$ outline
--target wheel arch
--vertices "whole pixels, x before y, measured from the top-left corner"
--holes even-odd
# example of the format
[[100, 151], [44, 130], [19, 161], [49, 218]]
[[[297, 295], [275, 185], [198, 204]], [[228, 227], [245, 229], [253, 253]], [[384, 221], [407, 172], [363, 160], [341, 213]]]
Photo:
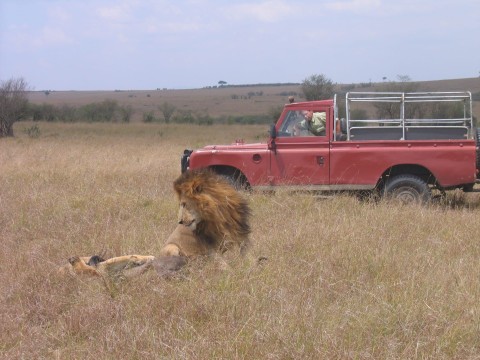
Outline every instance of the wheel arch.
[[244, 184], [246, 187], [250, 187], [250, 183], [249, 183], [248, 179], [242, 171], [235, 167], [227, 165], [212, 165], [208, 167], [219, 175], [230, 177], [241, 184]]
[[388, 179], [398, 175], [407, 174], [415, 175], [419, 177], [428, 184], [431, 185], [439, 186], [439, 185], [435, 176], [429, 169], [421, 165], [417, 164], [398, 164], [393, 166], [392, 166], [384, 171], [379, 180], [377, 187], [383, 185]]

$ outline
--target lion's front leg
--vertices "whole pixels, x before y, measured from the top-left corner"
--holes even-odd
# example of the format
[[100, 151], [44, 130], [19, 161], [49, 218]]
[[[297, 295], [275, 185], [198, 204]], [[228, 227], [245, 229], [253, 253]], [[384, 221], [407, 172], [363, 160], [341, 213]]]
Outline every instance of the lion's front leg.
[[127, 272], [141, 266], [145, 266], [155, 259], [155, 257], [150, 255], [146, 256], [142, 255], [126, 255], [108, 259], [100, 263], [98, 263], [97, 267], [100, 272], [112, 275], [121, 274], [119, 273], [124, 272], [126, 276]]

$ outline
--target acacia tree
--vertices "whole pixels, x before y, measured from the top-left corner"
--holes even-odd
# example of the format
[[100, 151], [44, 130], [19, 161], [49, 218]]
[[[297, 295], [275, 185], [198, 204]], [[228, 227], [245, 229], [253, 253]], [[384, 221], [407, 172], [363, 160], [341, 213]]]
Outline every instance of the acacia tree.
[[332, 97], [334, 93], [334, 86], [332, 81], [323, 74], [314, 74], [304, 80], [301, 85], [301, 88], [307, 101], [328, 99]]
[[26, 116], [28, 109], [27, 89], [29, 84], [22, 78], [12, 78], [12, 79], [0, 82], [0, 138], [9, 136], [13, 136], [13, 123], [19, 120]]

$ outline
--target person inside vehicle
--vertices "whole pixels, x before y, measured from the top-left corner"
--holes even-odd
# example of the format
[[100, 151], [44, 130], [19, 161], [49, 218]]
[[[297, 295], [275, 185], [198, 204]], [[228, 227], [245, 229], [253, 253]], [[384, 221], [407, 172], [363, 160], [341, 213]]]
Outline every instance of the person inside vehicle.
[[307, 131], [312, 134], [316, 136], [325, 135], [326, 116], [326, 112], [320, 112], [306, 111], [303, 113], [304, 119], [295, 125], [295, 132], [297, 136], [303, 132], [301, 131]]

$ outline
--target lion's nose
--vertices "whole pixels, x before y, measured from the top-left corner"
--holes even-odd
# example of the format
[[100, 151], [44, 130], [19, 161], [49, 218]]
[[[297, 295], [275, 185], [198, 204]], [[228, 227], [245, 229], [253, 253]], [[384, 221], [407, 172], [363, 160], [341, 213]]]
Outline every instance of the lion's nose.
[[184, 220], [179, 220], [178, 223], [178, 224], [182, 224], [182, 226], [184, 222], [182, 221]]

